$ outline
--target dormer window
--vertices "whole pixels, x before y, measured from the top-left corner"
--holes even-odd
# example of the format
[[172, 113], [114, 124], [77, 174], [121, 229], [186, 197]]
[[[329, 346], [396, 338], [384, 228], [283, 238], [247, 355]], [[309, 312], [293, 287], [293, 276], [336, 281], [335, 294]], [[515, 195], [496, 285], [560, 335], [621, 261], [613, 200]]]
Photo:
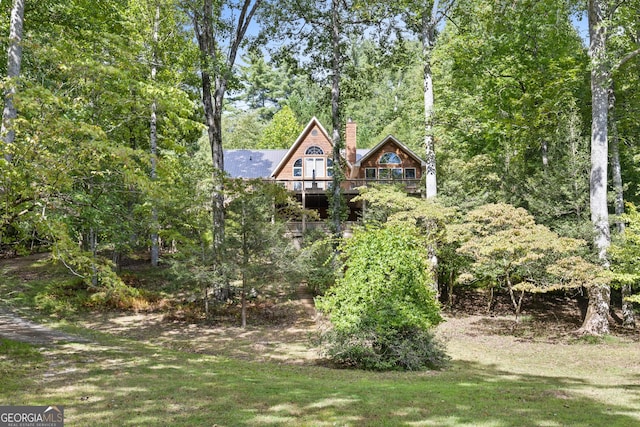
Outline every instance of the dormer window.
[[382, 155], [379, 160], [379, 164], [383, 165], [390, 164], [401, 164], [402, 162], [399, 156], [396, 154], [392, 152], [387, 152]]
[[307, 148], [305, 152], [305, 155], [323, 155], [324, 153], [322, 149], [320, 147], [316, 146], [311, 146]]

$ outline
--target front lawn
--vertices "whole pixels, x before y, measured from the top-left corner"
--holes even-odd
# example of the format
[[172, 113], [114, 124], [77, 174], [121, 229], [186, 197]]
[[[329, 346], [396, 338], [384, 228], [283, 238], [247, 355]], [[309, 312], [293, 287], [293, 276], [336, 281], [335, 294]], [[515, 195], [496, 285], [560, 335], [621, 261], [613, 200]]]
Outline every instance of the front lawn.
[[[0, 405], [64, 405], [67, 426], [213, 426], [271, 425], [284, 426], [352, 425], [357, 426], [403, 425], [424, 426], [637, 426], [640, 422], [640, 344], [637, 337], [615, 337], [594, 343], [571, 339], [555, 340], [519, 336], [486, 326], [503, 324], [509, 319], [472, 315], [449, 316], [437, 333], [446, 340], [452, 364], [447, 370], [435, 372], [382, 373], [333, 369], [318, 358], [288, 357], [283, 345], [274, 357], [269, 352], [280, 335], [297, 333], [298, 323], [286, 329], [269, 324], [253, 326], [245, 330], [222, 325], [197, 325], [159, 320], [158, 314], [106, 313], [77, 312], [72, 323], [49, 317], [50, 324], [92, 340], [88, 343], [68, 343], [34, 347], [5, 340], [0, 343]], [[29, 295], [29, 280], [16, 283]], [[3, 261], [4, 273], [11, 272]], [[293, 334], [285, 339], [294, 342]]]

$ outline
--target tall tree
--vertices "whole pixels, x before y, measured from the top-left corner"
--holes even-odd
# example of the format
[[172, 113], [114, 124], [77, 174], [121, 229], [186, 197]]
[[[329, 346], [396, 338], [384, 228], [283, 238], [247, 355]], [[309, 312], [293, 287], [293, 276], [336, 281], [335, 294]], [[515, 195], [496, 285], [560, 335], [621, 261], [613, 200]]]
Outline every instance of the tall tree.
[[423, 82], [424, 114], [424, 146], [426, 158], [426, 198], [437, 196], [436, 157], [433, 132], [434, 95], [432, 64], [432, 56], [437, 38], [438, 30], [449, 11], [455, 6], [456, 0], [423, 0], [419, 2], [409, 2], [405, 13], [407, 24], [419, 38], [422, 48]]
[[200, 70], [202, 89], [202, 100], [211, 152], [216, 184], [213, 193], [213, 216], [214, 250], [218, 255], [224, 241], [224, 187], [222, 177], [224, 170], [221, 121], [224, 99], [233, 75], [236, 58], [247, 33], [248, 28], [262, 0], [243, 0], [239, 2], [215, 2], [211, 0], [187, 1], [187, 10], [191, 17], [200, 52]]
[[[365, 26], [375, 23], [378, 11], [385, 6], [374, 2], [330, 0], [315, 1], [309, 0], [288, 0], [274, 3], [275, 8], [266, 9], [263, 19], [267, 25], [266, 33], [284, 43], [274, 54], [278, 60], [299, 63], [313, 76], [327, 79], [327, 85], [330, 89], [332, 156], [334, 165], [340, 165], [342, 160], [341, 153], [344, 144], [341, 137], [343, 120], [343, 105], [341, 97], [341, 80], [344, 69], [346, 52], [351, 39], [360, 37]], [[335, 236], [341, 236], [341, 222], [343, 207], [341, 188], [343, 177], [342, 167], [334, 168], [331, 192], [331, 222]]]
[[[0, 134], [3, 143], [8, 145], [13, 143], [15, 139], [15, 131], [13, 122], [17, 116], [17, 111], [14, 102], [14, 98], [17, 92], [17, 80], [20, 76], [20, 72], [22, 59], [22, 41], [25, 0], [14, 0], [11, 13], [9, 40], [9, 45], [7, 53], [7, 73], [8, 87], [5, 91], [4, 96], [4, 104]], [[7, 161], [11, 161], [11, 154], [6, 153], [5, 157]]]
[[[594, 244], [600, 260], [605, 266], [609, 265], [607, 251], [611, 241], [608, 211], [607, 196], [609, 125], [609, 116], [610, 100], [609, 93], [613, 71], [640, 54], [640, 49], [636, 44], [630, 52], [625, 53], [617, 61], [612, 57], [613, 52], [609, 43], [613, 33], [628, 32], [637, 24], [637, 13], [630, 23], [624, 19], [625, 6], [637, 7], [636, 2], [631, 2], [627, 5], [609, 0], [589, 0], [588, 5], [589, 33], [590, 39], [589, 52], [591, 63], [592, 118], [591, 129], [591, 162], [590, 195], [591, 219], [595, 231]], [[585, 334], [605, 334], [609, 332], [609, 323], [608, 319], [610, 298], [610, 288], [607, 284], [589, 287], [589, 306], [581, 330]]]

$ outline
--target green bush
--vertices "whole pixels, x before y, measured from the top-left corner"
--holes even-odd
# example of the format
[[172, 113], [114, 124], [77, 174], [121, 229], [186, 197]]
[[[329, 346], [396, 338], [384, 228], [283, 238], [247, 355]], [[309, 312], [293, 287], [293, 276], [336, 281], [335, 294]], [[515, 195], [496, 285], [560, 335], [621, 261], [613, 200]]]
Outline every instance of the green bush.
[[309, 288], [314, 295], [324, 295], [327, 290], [335, 284], [339, 268], [333, 244], [333, 240], [323, 233], [315, 236], [311, 235], [305, 238], [305, 242], [309, 242], [301, 250], [297, 260], [299, 267], [298, 269], [301, 273]]
[[437, 340], [430, 331], [414, 328], [401, 331], [389, 331], [381, 336], [375, 329], [361, 330], [354, 332], [347, 332], [333, 329], [323, 335], [321, 341], [324, 346], [326, 355], [337, 364], [347, 367], [352, 367], [373, 370], [406, 370], [413, 371], [429, 369], [439, 369], [446, 366], [450, 359], [446, 354], [443, 344]]
[[358, 368], [381, 370], [400, 369], [422, 369], [442, 366], [446, 360], [443, 348], [432, 337], [430, 329], [442, 321], [439, 305], [433, 292], [425, 240], [413, 226], [386, 225], [375, 229], [357, 230], [352, 238], [345, 241], [341, 248], [346, 268], [345, 273], [327, 293], [324, 297], [317, 299], [317, 307], [328, 315], [334, 328], [320, 339], [327, 355], [337, 363]]

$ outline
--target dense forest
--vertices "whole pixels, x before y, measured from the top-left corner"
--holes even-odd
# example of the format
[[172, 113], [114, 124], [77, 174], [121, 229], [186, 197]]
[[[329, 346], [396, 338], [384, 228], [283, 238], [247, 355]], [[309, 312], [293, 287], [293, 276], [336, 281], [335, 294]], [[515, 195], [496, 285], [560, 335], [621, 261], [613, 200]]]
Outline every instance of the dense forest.
[[[611, 291], [621, 296], [625, 325], [634, 326], [634, 305], [640, 273], [640, 216], [635, 207], [640, 201], [640, 0], [502, 0], [340, 1], [200, 0], [15, 0], [1, 3], [3, 114], [0, 147], [0, 252], [7, 257], [48, 250], [100, 300], [125, 299], [134, 292], [119, 275], [119, 267], [126, 258], [141, 257], [170, 271], [178, 284], [201, 291], [206, 304], [238, 287], [242, 299], [267, 282], [306, 282], [321, 294], [336, 282], [349, 293], [370, 292], [379, 285], [355, 260], [395, 259], [392, 270], [377, 272], [390, 280], [398, 270], [433, 286], [408, 307], [382, 307], [379, 311], [412, 312], [405, 324], [421, 329], [438, 323], [437, 307], [418, 303], [439, 294], [443, 303], [460, 285], [508, 292], [517, 316], [525, 293], [582, 292], [590, 299], [581, 331], [590, 334], [608, 334]], [[342, 236], [343, 205], [338, 168], [333, 177], [329, 234], [309, 233], [297, 248], [284, 234], [286, 220], [308, 214], [283, 189], [267, 182], [232, 180], [225, 176], [223, 149], [288, 149], [312, 116], [325, 125], [332, 139], [334, 163], [339, 165], [347, 118], [358, 123], [358, 145], [371, 148], [389, 133], [426, 159], [423, 199], [411, 198], [395, 187], [363, 189], [361, 196], [369, 208], [361, 220], [367, 226], [348, 239]], [[328, 291], [321, 305], [331, 314], [346, 309], [338, 291]], [[362, 282], [372, 284], [369, 290], [357, 289]]]

